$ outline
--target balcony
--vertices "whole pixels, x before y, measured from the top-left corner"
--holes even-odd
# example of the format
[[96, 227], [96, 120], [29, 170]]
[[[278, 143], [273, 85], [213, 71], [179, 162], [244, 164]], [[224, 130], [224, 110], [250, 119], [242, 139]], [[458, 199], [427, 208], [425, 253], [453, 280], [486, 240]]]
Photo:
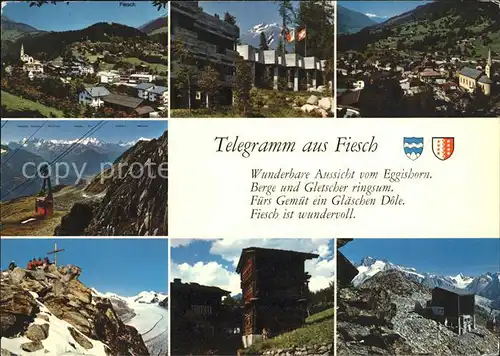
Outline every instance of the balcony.
[[198, 37], [196, 32], [189, 30], [186, 29], [182, 27], [175, 27], [173, 33], [176, 36], [180, 38], [184, 38], [193, 40], [197, 40], [197, 36]]

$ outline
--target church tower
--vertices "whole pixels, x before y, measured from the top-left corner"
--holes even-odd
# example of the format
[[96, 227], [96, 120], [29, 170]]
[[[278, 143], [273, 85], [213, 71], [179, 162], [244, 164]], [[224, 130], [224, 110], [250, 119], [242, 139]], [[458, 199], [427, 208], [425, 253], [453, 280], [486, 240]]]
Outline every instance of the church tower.
[[486, 76], [491, 79], [491, 68], [492, 64], [491, 53], [491, 48], [489, 48], [488, 57], [486, 66], [485, 71]]
[[21, 45], [20, 56], [21, 60], [24, 56], [24, 47], [22, 43]]

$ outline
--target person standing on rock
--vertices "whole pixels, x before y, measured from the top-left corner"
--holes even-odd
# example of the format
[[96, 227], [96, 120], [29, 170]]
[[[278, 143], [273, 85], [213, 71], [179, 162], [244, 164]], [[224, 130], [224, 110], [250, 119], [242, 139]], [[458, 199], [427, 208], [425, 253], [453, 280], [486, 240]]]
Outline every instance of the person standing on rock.
[[8, 267], [8, 270], [11, 271], [12, 271], [17, 267], [14, 261], [11, 261]]

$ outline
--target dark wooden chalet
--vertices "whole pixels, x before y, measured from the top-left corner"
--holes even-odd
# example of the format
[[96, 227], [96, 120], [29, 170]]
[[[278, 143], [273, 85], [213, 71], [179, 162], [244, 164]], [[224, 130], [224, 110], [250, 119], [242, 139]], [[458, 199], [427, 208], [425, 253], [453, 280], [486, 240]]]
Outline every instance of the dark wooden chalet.
[[337, 251], [337, 282], [340, 287], [349, 286], [354, 278], [358, 275], [359, 271], [340, 251]]
[[275, 335], [301, 327], [305, 323], [306, 308], [309, 292], [308, 283], [311, 276], [305, 272], [304, 261], [320, 257], [316, 254], [265, 248], [250, 247], [243, 249], [236, 271], [241, 275], [241, 285], [243, 296], [244, 309], [243, 314], [243, 342], [246, 347], [264, 335]]
[[445, 326], [454, 330], [460, 335], [475, 329], [475, 296], [474, 294], [458, 290], [453, 290], [453, 291], [438, 287], [437, 287], [432, 290], [432, 299], [430, 305], [434, 319], [445, 324]]
[[222, 297], [230, 295], [230, 292], [222, 289], [218, 287], [201, 285], [197, 283], [182, 283], [180, 279], [174, 279], [174, 282], [170, 284], [171, 306], [171, 310], [173, 314], [183, 316], [187, 313], [191, 313], [204, 318], [210, 318], [219, 314], [222, 303]]
[[234, 354], [234, 351], [241, 345], [241, 339], [236, 329], [241, 325], [241, 314], [238, 306], [230, 307], [222, 305], [222, 297], [229, 296], [230, 292], [214, 286], [208, 286], [195, 283], [182, 283], [180, 279], [174, 279], [174, 282], [170, 283], [171, 317], [171, 348], [172, 355], [204, 355], [214, 352], [219, 355]]
[[432, 292], [432, 306], [437, 307], [443, 308], [443, 316], [456, 318], [463, 315], [474, 315], [475, 295], [471, 293], [468, 293], [456, 290], [457, 291], [453, 291], [447, 290], [439, 287], [435, 287]]

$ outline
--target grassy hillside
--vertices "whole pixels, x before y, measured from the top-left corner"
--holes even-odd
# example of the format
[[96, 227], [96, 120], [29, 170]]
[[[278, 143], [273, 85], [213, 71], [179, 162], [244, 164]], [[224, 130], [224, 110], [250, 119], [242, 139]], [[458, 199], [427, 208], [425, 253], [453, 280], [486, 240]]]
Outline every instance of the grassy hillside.
[[63, 112], [57, 109], [46, 106], [42, 104], [13, 95], [4, 91], [1, 91], [1, 105], [9, 111], [38, 111], [41, 115], [41, 117], [53, 118], [56, 117], [64, 117]]
[[337, 19], [338, 17], [337, 31], [340, 33], [354, 33], [366, 27], [376, 24], [377, 23], [364, 14], [356, 11], [351, 10], [343, 6], [339, 5], [337, 7], [338, 14]]
[[[124, 62], [127, 62], [136, 65], [143, 65], [148, 66], [153, 69], [159, 72], [167, 72], [168, 70], [168, 65], [164, 64], [154, 63], [150, 63], [146, 62], [134, 57], [128, 57], [123, 59]], [[165, 63], [167, 63], [167, 59], [165, 59]]]
[[437, 1], [419, 7], [409, 12], [394, 17], [383, 23], [365, 29], [358, 33], [349, 35], [340, 35], [338, 42], [338, 51], [351, 50], [384, 50], [393, 49], [423, 51], [423, 52], [440, 50], [451, 53], [464, 55], [470, 57], [483, 56], [490, 45], [495, 52], [500, 46], [500, 10], [496, 4], [470, 1], [466, 2], [451, 2]]
[[274, 338], [253, 345], [244, 351], [248, 354], [262, 352], [269, 349], [283, 349], [328, 343], [333, 343], [334, 339], [334, 308], [332, 308], [313, 315], [306, 319], [306, 325], [303, 327], [280, 335]]

